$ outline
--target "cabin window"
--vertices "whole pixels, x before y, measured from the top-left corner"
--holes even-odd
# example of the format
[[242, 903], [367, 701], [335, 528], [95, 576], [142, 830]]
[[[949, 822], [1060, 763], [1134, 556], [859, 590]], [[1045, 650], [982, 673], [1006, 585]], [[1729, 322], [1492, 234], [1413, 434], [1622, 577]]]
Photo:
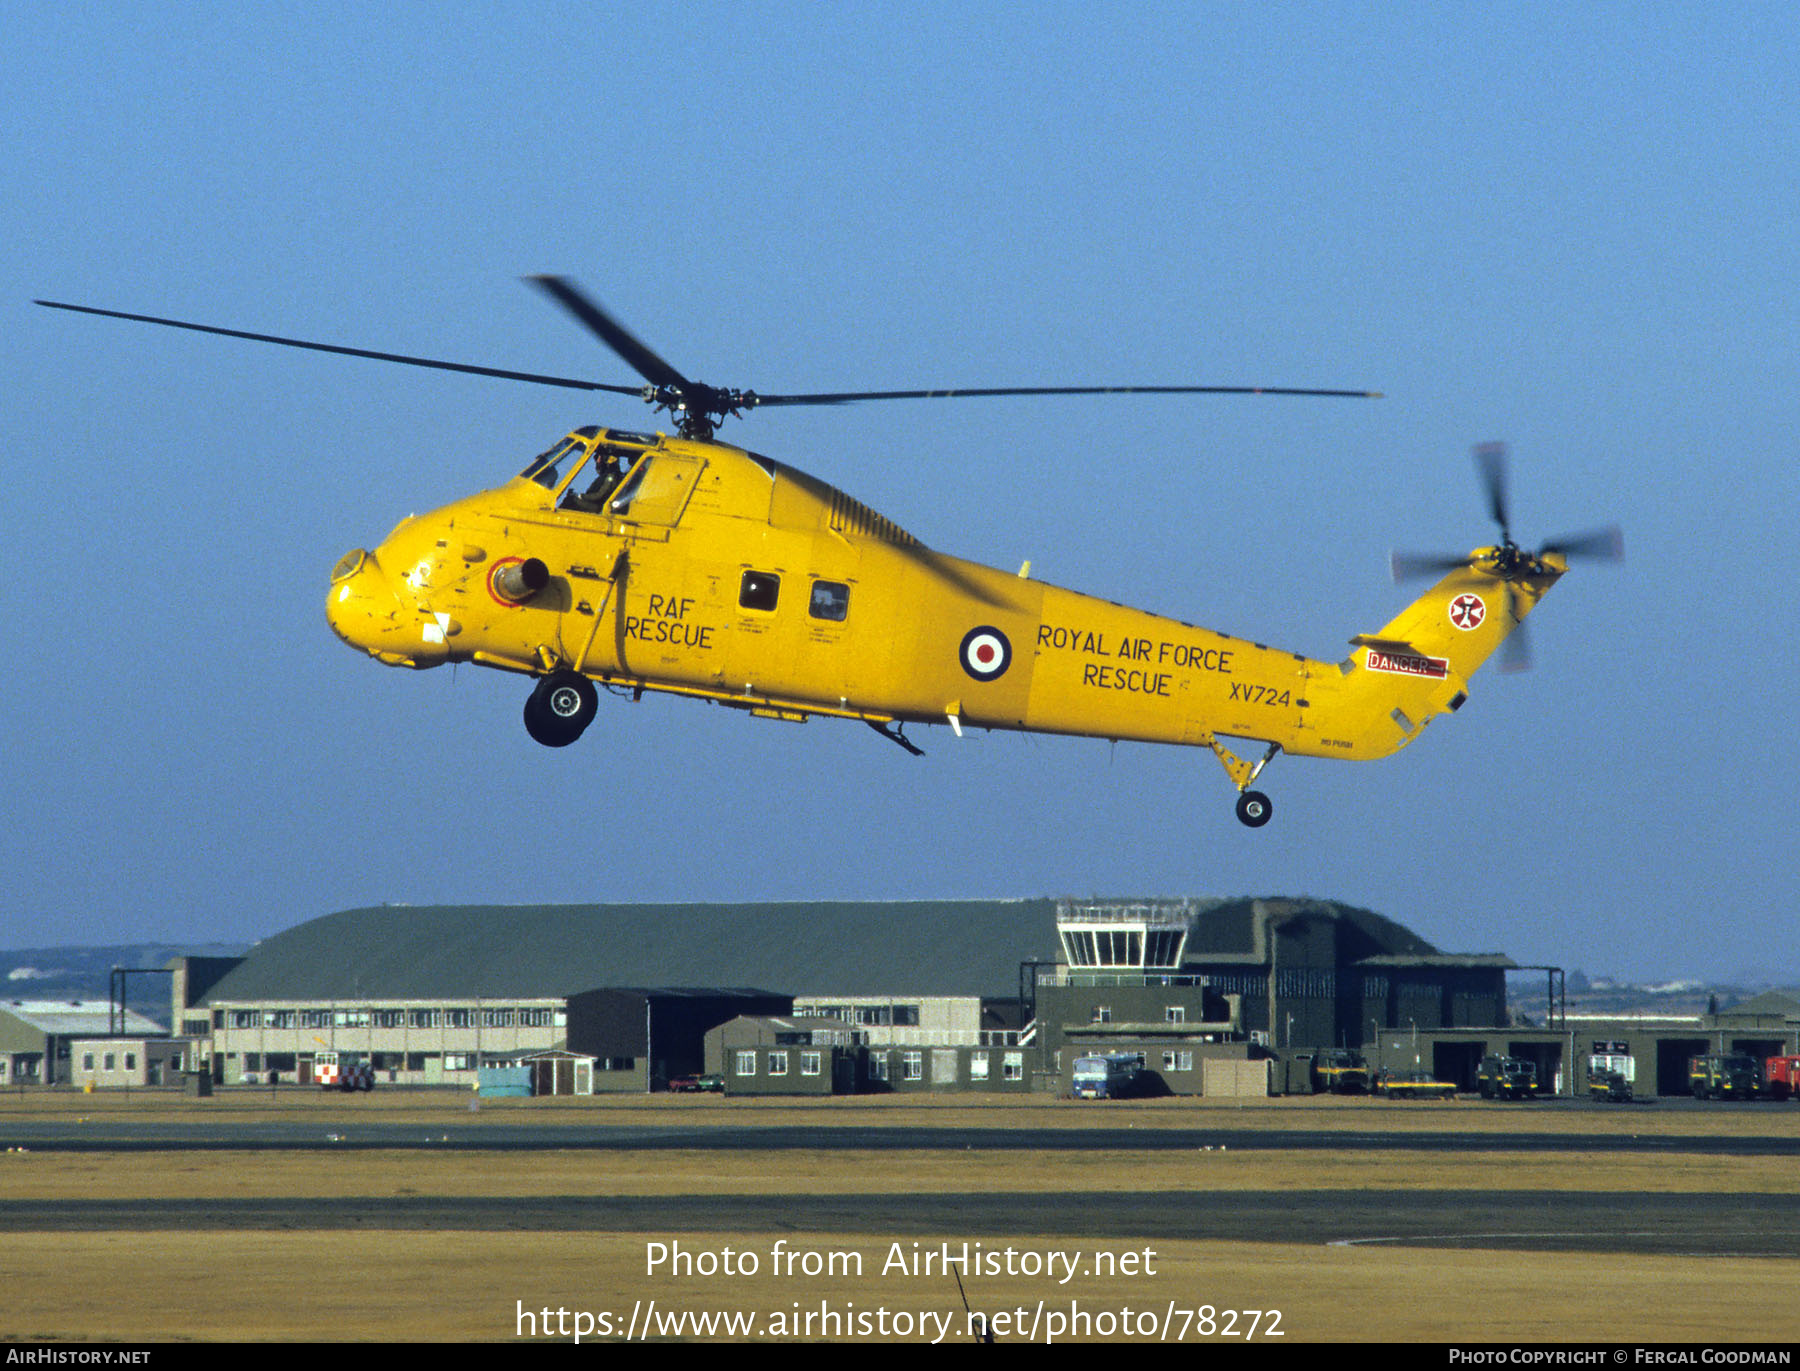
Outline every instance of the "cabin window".
[[743, 575], [740, 594], [740, 605], [748, 610], [773, 611], [776, 607], [779, 591], [780, 578], [776, 575], [755, 571], [746, 571]]
[[809, 611], [812, 618], [842, 623], [847, 617], [849, 588], [846, 584], [820, 580], [812, 582], [812, 591]]

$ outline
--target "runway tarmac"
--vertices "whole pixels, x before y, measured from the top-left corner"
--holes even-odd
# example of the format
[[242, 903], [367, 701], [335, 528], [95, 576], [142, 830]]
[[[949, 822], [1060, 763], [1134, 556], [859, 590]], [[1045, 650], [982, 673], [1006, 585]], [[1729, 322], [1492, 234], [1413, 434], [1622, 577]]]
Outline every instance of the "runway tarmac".
[[993, 1239], [1055, 1232], [1059, 1236], [1088, 1239], [1201, 1239], [1330, 1245], [1646, 1253], [1699, 1256], [1800, 1257], [1800, 1208], [1789, 1194], [1649, 1194], [1549, 1191], [1285, 1191], [784, 1195], [457, 1197], [345, 1197], [337, 1199], [0, 1200], [0, 1232], [60, 1232], [205, 1230], [423, 1230], [648, 1233], [781, 1232]]
[[[222, 1230], [462, 1230], [672, 1234], [743, 1231], [991, 1237], [1054, 1233], [1090, 1238], [1191, 1239], [1480, 1250], [1512, 1249], [1779, 1257], [1800, 1257], [1800, 1205], [1791, 1194], [1418, 1189], [1397, 1190], [1137, 1191], [641, 1196], [355, 1196], [324, 1200], [273, 1196], [224, 1199], [0, 1199], [0, 1232]], [[1140, 1153], [1149, 1169], [1160, 1155], [1193, 1151], [1435, 1152], [1800, 1158], [1800, 1137], [1779, 1134], [1788, 1116], [1770, 1116], [1771, 1133], [1741, 1138], [1648, 1132], [1450, 1131], [1134, 1127], [1121, 1118], [1107, 1126], [971, 1128], [897, 1124], [688, 1123], [589, 1124], [523, 1119], [419, 1122], [359, 1121], [351, 1109], [311, 1120], [151, 1120], [77, 1116], [0, 1121], [0, 1145], [47, 1153], [175, 1154], [224, 1150], [345, 1154], [344, 1188], [355, 1191], [354, 1154], [366, 1150], [516, 1153], [527, 1170], [532, 1152], [580, 1150], [606, 1152], [1076, 1152]]]
[[1225, 1148], [1240, 1151], [1499, 1151], [1523, 1153], [1617, 1153], [1800, 1158], [1800, 1135], [1722, 1136], [1521, 1131], [1421, 1131], [1194, 1128], [978, 1128], [890, 1125], [591, 1125], [529, 1122], [434, 1124], [357, 1121], [354, 1116], [336, 1115], [316, 1121], [218, 1122], [151, 1122], [106, 1119], [0, 1120], [0, 1145], [55, 1151], [337, 1150], [380, 1149], [519, 1151], [569, 1150], [832, 1151], [1006, 1150], [1167, 1152]]

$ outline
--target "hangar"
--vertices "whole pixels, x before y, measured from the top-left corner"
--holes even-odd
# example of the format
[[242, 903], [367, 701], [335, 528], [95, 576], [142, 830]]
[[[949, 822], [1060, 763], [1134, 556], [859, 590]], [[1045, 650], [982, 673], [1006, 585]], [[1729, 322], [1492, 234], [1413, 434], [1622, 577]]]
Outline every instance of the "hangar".
[[1499, 952], [1445, 953], [1387, 917], [1332, 901], [1293, 899], [1041, 899], [648, 905], [382, 906], [323, 915], [263, 941], [241, 959], [181, 958], [172, 965], [172, 1021], [215, 1082], [308, 1081], [322, 1051], [366, 1057], [388, 1084], [470, 1085], [482, 1068], [517, 1067], [556, 1053], [591, 1061], [592, 1090], [651, 1092], [684, 1075], [722, 1073], [743, 1093], [841, 1093], [857, 1091], [1067, 1091], [1077, 1056], [1127, 1054], [1153, 1089], [1177, 1094], [1292, 1093], [1316, 1089], [1313, 1061], [1329, 1048], [1361, 1051], [1375, 1070], [1423, 1069], [1468, 1091], [1484, 1054], [1526, 1057], [1556, 1094], [1583, 1094], [1595, 1063], [1626, 1071], [1641, 1096], [1686, 1093], [1686, 1059], [1705, 1051], [1800, 1052], [1800, 1004], [1772, 996], [1706, 1018], [1574, 1020], [1551, 1003], [1541, 1016], [1514, 1013], [1505, 977], [1521, 967]]
[[171, 1011], [217, 1081], [312, 1080], [312, 1064], [321, 1052], [349, 1052], [371, 1059], [381, 1080], [399, 1084], [472, 1084], [481, 1067], [518, 1064], [533, 1054], [556, 1048], [595, 1057], [594, 1090], [647, 1091], [703, 1069], [703, 1034], [733, 1018], [790, 1013], [795, 992], [767, 987], [817, 987], [826, 998], [860, 1008], [869, 1025], [941, 1033], [983, 1033], [983, 997], [1017, 983], [1020, 963], [1040, 954], [1048, 941], [1053, 905], [1047, 901], [914, 902], [699, 905], [386, 906], [344, 911], [308, 921], [258, 944], [236, 963], [177, 959]]
[[[794, 1014], [837, 1021], [859, 1061], [825, 1077], [856, 1089], [1056, 1089], [1082, 1053], [1137, 1053], [1159, 1089], [1192, 1094], [1244, 1073], [1213, 1070], [1221, 1063], [1280, 1059], [1308, 1047], [1374, 1044], [1381, 1029], [1439, 1030], [1506, 1021], [1504, 956], [1443, 954], [1396, 923], [1364, 910], [1320, 900], [1019, 900], [648, 905], [377, 906], [318, 917], [257, 944], [242, 960], [180, 959], [174, 967], [172, 1015], [216, 1081], [308, 1080], [320, 1052], [348, 1052], [370, 1059], [382, 1080], [399, 1084], [468, 1084], [478, 1071], [557, 1050], [594, 1058], [594, 1090], [649, 1091], [707, 1067], [706, 1035], [736, 1021], [732, 1053], [772, 1044], [756, 1021]], [[790, 1087], [824, 1085], [795, 1071]]]

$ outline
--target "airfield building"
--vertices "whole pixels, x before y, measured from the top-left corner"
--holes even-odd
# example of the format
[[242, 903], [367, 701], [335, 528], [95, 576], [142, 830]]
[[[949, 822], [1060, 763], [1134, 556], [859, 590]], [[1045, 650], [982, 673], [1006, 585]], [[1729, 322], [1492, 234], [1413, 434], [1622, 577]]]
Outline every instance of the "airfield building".
[[[172, 1013], [207, 1071], [219, 1082], [310, 1081], [323, 1052], [368, 1059], [384, 1084], [471, 1085], [482, 1068], [517, 1066], [551, 1051], [590, 1061], [593, 1090], [647, 1092], [711, 1068], [729, 1076], [740, 1052], [765, 1051], [743, 1090], [1066, 1090], [1076, 1056], [1133, 1053], [1157, 1089], [1185, 1095], [1287, 1086], [1286, 1060], [1320, 1047], [1375, 1045], [1382, 1030], [1433, 1032], [1505, 1020], [1505, 957], [1444, 955], [1389, 919], [1323, 900], [946, 901], [942, 902], [368, 908], [316, 918], [256, 945], [244, 959], [183, 959], [174, 964]], [[835, 1064], [816, 1078], [799, 1068], [771, 1081], [766, 1051], [806, 1045], [769, 1036], [810, 1032], [788, 1021], [837, 1021], [852, 1038], [827, 1042]]]
[[[150, 1043], [168, 1039], [160, 1026], [140, 1014], [95, 1001], [56, 1001], [0, 1000], [0, 1086], [78, 1084], [104, 1073], [106, 1085], [146, 1084], [150, 1061], [158, 1062], [158, 1077], [171, 1056], [177, 1059], [174, 1069], [179, 1070], [180, 1047], [151, 1051]], [[88, 1056], [101, 1063], [111, 1053], [115, 1066], [99, 1074], [91, 1061], [83, 1078], [81, 1064]], [[128, 1070], [123, 1064], [128, 1054], [134, 1063]]]
[[198, 1070], [217, 1083], [314, 1082], [327, 1053], [371, 1063], [381, 1084], [466, 1087], [502, 1068], [562, 1090], [647, 1092], [699, 1073], [719, 1074], [739, 1093], [1069, 1091], [1078, 1057], [1128, 1057], [1150, 1089], [1185, 1095], [1296, 1093], [1321, 1087], [1315, 1064], [1340, 1051], [1361, 1052], [1371, 1074], [1422, 1071], [1469, 1091], [1484, 1056], [1525, 1058], [1549, 1092], [1583, 1095], [1594, 1071], [1621, 1071], [1640, 1095], [1685, 1094], [1687, 1058], [1706, 1052], [1800, 1053], [1800, 1005], [1771, 995], [1716, 1015], [1664, 1020], [1570, 1018], [1557, 1008], [1515, 1015], [1506, 995], [1511, 961], [1497, 953], [1445, 954], [1391, 919], [1330, 901], [1286, 899], [1032, 901], [366, 908], [318, 917], [257, 944], [244, 958], [182, 958], [171, 964], [171, 1042], [152, 1048], [157, 1026], [133, 1015], [122, 1036], [107, 1007], [0, 1002], [0, 1084], [151, 1083]]

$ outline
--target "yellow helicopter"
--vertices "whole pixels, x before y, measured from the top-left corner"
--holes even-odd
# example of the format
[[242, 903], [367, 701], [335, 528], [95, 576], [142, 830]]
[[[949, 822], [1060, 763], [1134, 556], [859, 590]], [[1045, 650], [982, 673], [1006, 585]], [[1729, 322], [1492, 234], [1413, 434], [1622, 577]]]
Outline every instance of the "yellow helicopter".
[[1379, 631], [1354, 637], [1343, 661], [1319, 661], [1047, 584], [937, 552], [847, 494], [781, 462], [715, 440], [719, 422], [760, 407], [967, 396], [1182, 393], [1372, 397], [1365, 391], [1209, 386], [1046, 387], [766, 395], [690, 382], [564, 278], [530, 277], [647, 382], [623, 386], [339, 346], [44, 300], [49, 307], [351, 356], [638, 397], [676, 418], [674, 435], [584, 427], [567, 434], [505, 484], [402, 522], [378, 548], [347, 553], [332, 571], [326, 615], [339, 638], [388, 665], [419, 669], [465, 661], [537, 679], [523, 710], [528, 734], [550, 748], [574, 743], [597, 714], [598, 687], [637, 698], [646, 690], [685, 695], [772, 719], [802, 721], [813, 715], [859, 720], [915, 755], [907, 723], [1039, 732], [1209, 748], [1237, 787], [1237, 818], [1253, 829], [1270, 821], [1272, 802], [1251, 786], [1278, 753], [1356, 760], [1385, 757], [1413, 740], [1430, 720], [1463, 705], [1469, 676], [1515, 632], [1576, 555], [1620, 556], [1616, 528], [1552, 542], [1533, 554], [1514, 544], [1508, 529], [1503, 451], [1495, 444], [1476, 450], [1501, 541], [1454, 558], [1394, 558], [1396, 576], [1432, 572], [1441, 579]]

